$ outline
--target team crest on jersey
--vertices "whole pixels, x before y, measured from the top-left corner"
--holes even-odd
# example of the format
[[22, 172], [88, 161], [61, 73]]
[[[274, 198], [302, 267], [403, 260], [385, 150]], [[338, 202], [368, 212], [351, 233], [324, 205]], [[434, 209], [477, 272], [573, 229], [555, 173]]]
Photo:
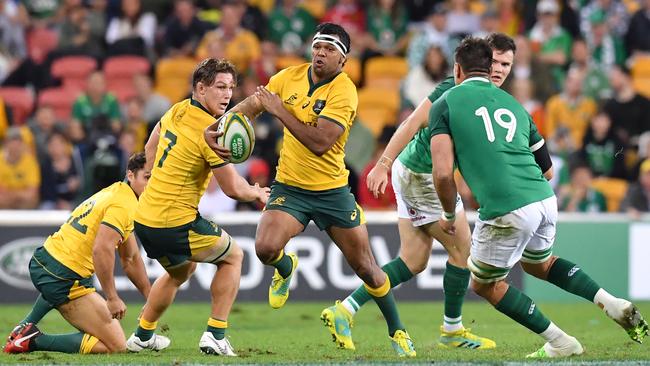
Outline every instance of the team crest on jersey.
[[297, 99], [297, 93], [295, 93], [293, 94], [285, 100], [284, 99], [284, 103], [290, 105], [294, 105], [294, 103]]
[[312, 109], [316, 114], [320, 114], [323, 109], [324, 109], [326, 102], [325, 100], [321, 100], [319, 99], [315, 101], [315, 102]]
[[280, 205], [280, 206], [284, 204], [286, 200], [286, 197], [282, 196], [279, 196], [268, 205]]

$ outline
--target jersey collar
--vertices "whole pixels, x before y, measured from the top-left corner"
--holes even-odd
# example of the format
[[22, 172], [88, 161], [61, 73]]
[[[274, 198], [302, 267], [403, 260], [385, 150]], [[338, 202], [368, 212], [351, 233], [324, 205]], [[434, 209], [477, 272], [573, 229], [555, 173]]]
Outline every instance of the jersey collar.
[[312, 66], [310, 65], [308, 69], [308, 72], [307, 77], [308, 75], [309, 89], [308, 94], [307, 96], [311, 97], [311, 96], [316, 89], [328, 83], [329, 83], [340, 74], [340, 71], [335, 74], [331, 77], [314, 84], [312, 77]]
[[190, 98], [190, 104], [202, 110], [211, 116], [213, 115], [200, 103], [191, 97]]
[[461, 85], [466, 83], [467, 82], [476, 81], [480, 81], [489, 83], [490, 82], [487, 78], [483, 77], [472, 77], [465, 79], [461, 84]]

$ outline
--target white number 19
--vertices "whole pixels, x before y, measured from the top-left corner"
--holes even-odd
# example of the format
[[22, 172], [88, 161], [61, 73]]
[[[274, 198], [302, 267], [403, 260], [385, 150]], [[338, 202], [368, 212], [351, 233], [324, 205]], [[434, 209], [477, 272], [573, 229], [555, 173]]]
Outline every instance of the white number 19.
[[[499, 108], [494, 112], [493, 117], [497, 124], [508, 130], [506, 137], [506, 142], [512, 142], [516, 129], [517, 123], [515, 115], [510, 110], [503, 108]], [[484, 105], [475, 111], [475, 115], [481, 117], [483, 120], [488, 140], [491, 142], [495, 142], [495, 135], [488, 109]], [[508, 117], [509, 121], [504, 121], [503, 117], [504, 115]]]

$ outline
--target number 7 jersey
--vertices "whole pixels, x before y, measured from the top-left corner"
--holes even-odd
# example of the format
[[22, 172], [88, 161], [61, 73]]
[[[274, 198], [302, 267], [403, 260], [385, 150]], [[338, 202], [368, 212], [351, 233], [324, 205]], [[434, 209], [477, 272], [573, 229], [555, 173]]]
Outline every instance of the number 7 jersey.
[[133, 218], [138, 202], [136, 195], [129, 185], [123, 182], [117, 182], [91, 196], [74, 209], [68, 219], [57, 232], [48, 237], [44, 245], [47, 252], [64, 265], [84, 278], [90, 277], [94, 273], [93, 254], [93, 247], [96, 236], [101, 223], [118, 232], [122, 241], [126, 240], [133, 230]]
[[479, 216], [482, 220], [494, 218], [530, 204], [551, 197], [554, 193], [545, 178], [532, 153], [544, 144], [544, 139], [539, 134], [531, 117], [526, 111], [513, 97], [484, 78], [470, 78], [448, 91], [433, 104], [429, 116], [430, 137], [440, 134], [449, 134], [453, 140], [455, 160], [461, 173], [480, 205]]

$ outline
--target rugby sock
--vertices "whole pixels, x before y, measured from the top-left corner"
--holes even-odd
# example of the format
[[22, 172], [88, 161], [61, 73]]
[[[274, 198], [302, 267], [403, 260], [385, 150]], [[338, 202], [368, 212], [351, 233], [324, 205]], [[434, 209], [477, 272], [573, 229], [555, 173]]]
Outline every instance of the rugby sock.
[[150, 322], [141, 317], [139, 321], [139, 324], [134, 334], [142, 341], [147, 341], [151, 339], [157, 326], [157, 321]]
[[584, 298], [591, 302], [595, 301], [596, 294], [601, 287], [594, 281], [577, 265], [567, 260], [558, 257], [549, 270], [547, 278], [547, 281], [557, 286], [566, 291]]
[[389, 334], [392, 337], [397, 330], [406, 330], [400, 320], [395, 301], [392, 291], [389, 277], [387, 274], [385, 282], [380, 288], [371, 288], [365, 284], [364, 285], [369, 294], [373, 297], [384, 317], [387, 323]]
[[281, 251], [281, 254], [272, 262], [269, 264], [277, 269], [279, 274], [284, 278], [290, 275], [293, 267], [293, 263], [291, 257], [285, 254], [284, 251]]
[[[396, 286], [411, 279], [413, 275], [401, 258], [398, 257], [381, 267], [387, 274], [391, 284], [391, 288]], [[342, 302], [343, 306], [353, 315], [367, 302], [372, 298], [364, 286], [363, 285], [358, 288]]]
[[42, 320], [42, 319], [48, 312], [55, 307], [52, 305], [43, 298], [40, 293], [34, 304], [31, 311], [19, 324], [32, 323], [36, 324]]
[[569, 339], [567, 334], [552, 322], [550, 322], [548, 328], [538, 335], [542, 337], [554, 347], [559, 348], [566, 345]]
[[452, 332], [457, 331], [463, 328], [462, 319], [462, 307], [467, 290], [470, 278], [470, 271], [466, 268], [457, 267], [447, 262], [443, 279], [444, 301], [444, 319], [443, 327], [445, 332]]
[[224, 339], [226, 330], [228, 326], [228, 322], [223, 320], [217, 319], [211, 317], [208, 321], [207, 331], [212, 333], [213, 336], [218, 340]]
[[536, 333], [540, 334], [548, 328], [551, 322], [539, 310], [534, 302], [526, 295], [514, 287], [510, 286], [502, 299], [495, 306], [496, 309], [527, 328]]
[[79, 332], [77, 333], [55, 335], [41, 334], [34, 339], [34, 351], [51, 351], [67, 353], [82, 353], [82, 342], [86, 334]]

